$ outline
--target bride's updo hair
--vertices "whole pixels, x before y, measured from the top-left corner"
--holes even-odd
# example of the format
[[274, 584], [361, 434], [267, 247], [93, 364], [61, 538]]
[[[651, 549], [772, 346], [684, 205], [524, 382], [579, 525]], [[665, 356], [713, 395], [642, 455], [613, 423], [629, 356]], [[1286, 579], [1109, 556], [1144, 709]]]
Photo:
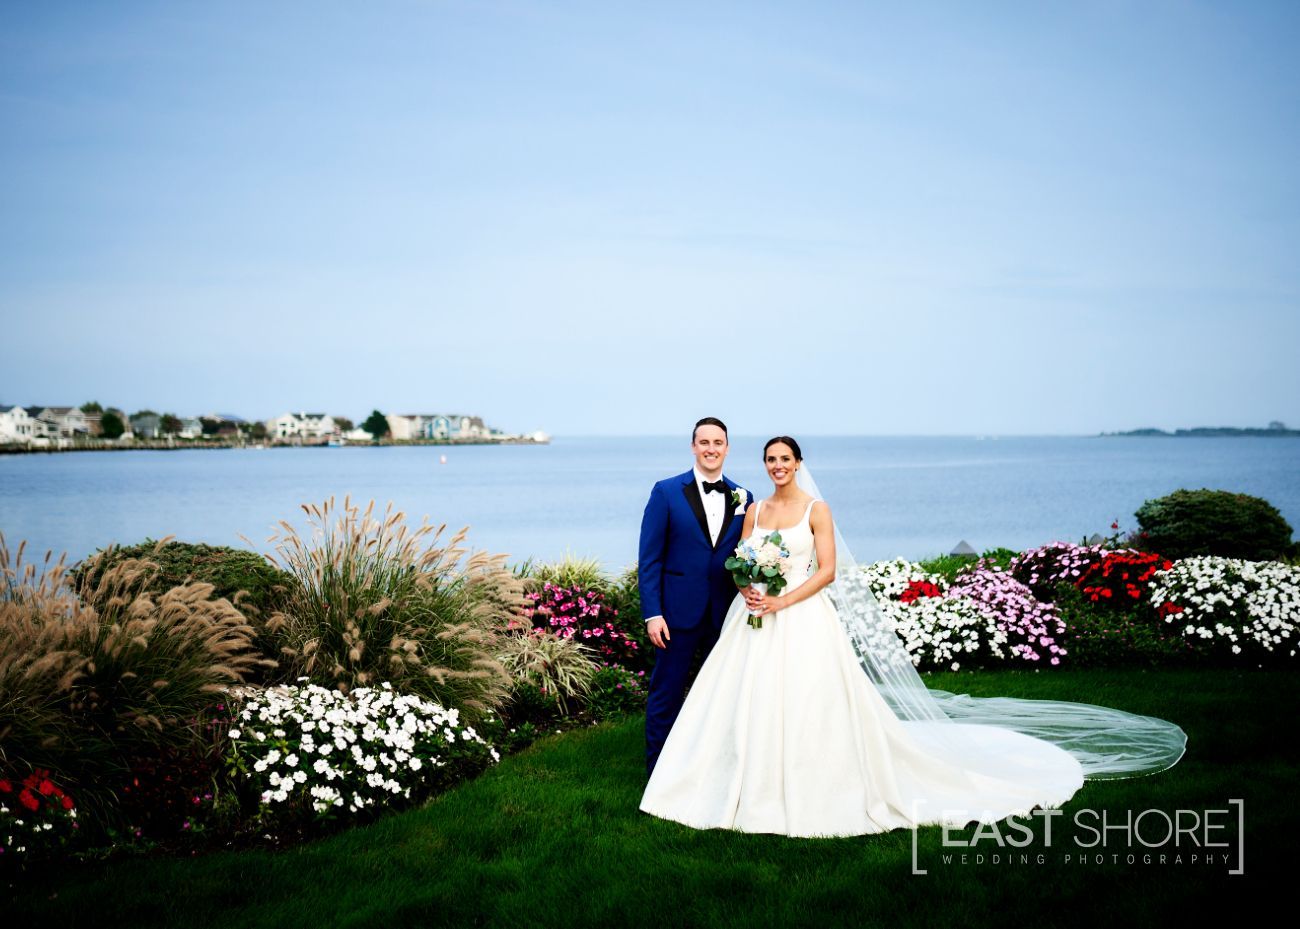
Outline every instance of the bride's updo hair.
[[777, 436], [768, 440], [763, 449], [763, 460], [765, 460], [768, 449], [775, 444], [786, 444], [792, 451], [796, 461], [802, 461], [802, 458], [800, 446], [794, 438], [787, 436]]

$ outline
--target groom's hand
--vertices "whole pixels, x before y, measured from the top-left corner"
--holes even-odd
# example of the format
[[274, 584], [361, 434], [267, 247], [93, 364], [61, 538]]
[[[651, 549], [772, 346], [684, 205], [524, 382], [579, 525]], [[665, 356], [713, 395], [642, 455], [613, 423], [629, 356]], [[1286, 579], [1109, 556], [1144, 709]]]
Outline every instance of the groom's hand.
[[650, 639], [656, 648], [662, 649], [666, 648], [667, 642], [671, 639], [665, 618], [657, 617], [648, 622], [646, 628]]

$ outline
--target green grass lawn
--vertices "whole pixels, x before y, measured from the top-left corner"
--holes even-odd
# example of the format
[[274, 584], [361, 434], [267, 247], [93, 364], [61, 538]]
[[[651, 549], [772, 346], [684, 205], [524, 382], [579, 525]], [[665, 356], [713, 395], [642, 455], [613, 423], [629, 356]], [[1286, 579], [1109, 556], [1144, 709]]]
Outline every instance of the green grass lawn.
[[[1055, 821], [1050, 848], [1039, 841], [1029, 849], [1000, 849], [983, 839], [984, 863], [942, 863], [941, 829], [921, 829], [918, 856], [928, 875], [911, 874], [912, 831], [820, 841], [691, 829], [642, 814], [636, 809], [644, 785], [643, 724], [640, 718], [547, 738], [422, 808], [292, 850], [224, 852], [188, 859], [132, 859], [66, 868], [13, 882], [4, 920], [12, 926], [385, 926], [495, 925], [512, 926], [846, 925], [949, 926], [1162, 925], [1234, 908], [1248, 914], [1267, 901], [1289, 898], [1290, 830], [1298, 824], [1294, 736], [1299, 675], [1277, 671], [1054, 671], [929, 674], [931, 686], [980, 695], [1012, 695], [1099, 703], [1174, 720], [1190, 735], [1187, 755], [1170, 771], [1138, 779], [1087, 783]], [[1120, 854], [1120, 863], [1064, 863], [1063, 854], [1080, 855], [1069, 820], [1080, 810], [1107, 810], [1112, 818], [1149, 809], [1225, 810], [1233, 798], [1244, 799], [1244, 828], [1239, 836], [1233, 816], [1216, 817], [1230, 827], [1211, 836], [1230, 847], [1208, 851], [1233, 854], [1243, 845], [1245, 874], [1229, 876], [1230, 865], [1200, 863], [1208, 853], [1183, 835], [1181, 846], [1149, 851], [1183, 854], [1183, 864], [1125, 864], [1126, 853], [1147, 851], [1114, 834], [1106, 854]], [[992, 853], [1017, 855], [1012, 863], [992, 864]]]

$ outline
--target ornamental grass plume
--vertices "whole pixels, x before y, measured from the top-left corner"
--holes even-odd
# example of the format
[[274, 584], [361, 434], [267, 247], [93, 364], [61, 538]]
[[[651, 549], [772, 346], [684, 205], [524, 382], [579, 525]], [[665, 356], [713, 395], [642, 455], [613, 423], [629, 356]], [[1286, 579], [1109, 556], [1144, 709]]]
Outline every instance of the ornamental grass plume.
[[609, 581], [604, 572], [601, 562], [597, 558], [577, 556], [567, 551], [558, 562], [546, 562], [529, 565], [526, 571], [525, 581], [526, 589], [533, 591], [539, 590], [547, 583], [560, 587], [581, 587], [585, 589], [602, 589], [608, 585]]
[[314, 529], [307, 540], [288, 522], [280, 522], [283, 531], [272, 537], [277, 555], [267, 556], [292, 576], [280, 630], [282, 650], [291, 671], [343, 692], [390, 682], [400, 692], [416, 694], [477, 717], [502, 705], [513, 680], [498, 658], [512, 625], [520, 622], [524, 602], [522, 582], [506, 567], [505, 557], [462, 548], [468, 529], [459, 530], [444, 546], [436, 544], [446, 526], [433, 527], [426, 521], [412, 531], [390, 502], [382, 515], [376, 514], [373, 499], [363, 511], [346, 497], [340, 509], [332, 498], [319, 505], [306, 503], [302, 507]]
[[510, 637], [500, 657], [503, 664], [517, 681], [531, 684], [555, 699], [562, 713], [568, 714], [572, 700], [586, 697], [598, 668], [595, 651], [573, 636], [563, 636], [539, 628], [527, 633]]
[[[97, 564], [76, 588], [68, 583], [65, 558], [51, 565], [48, 554], [41, 572], [22, 562], [22, 544], [13, 560], [0, 534], [0, 756], [6, 763], [53, 770], [77, 792], [79, 803], [109, 821], [116, 806], [116, 790], [130, 774], [134, 760], [169, 750], [185, 752], [200, 747], [206, 737], [201, 721], [225, 691], [271, 663], [260, 656], [253, 644], [254, 632], [238, 609], [225, 599], [211, 599], [211, 584], [182, 584], [156, 595], [147, 591], [158, 567], [147, 559], [124, 559], [100, 571]], [[112, 559], [111, 547], [94, 559]]]

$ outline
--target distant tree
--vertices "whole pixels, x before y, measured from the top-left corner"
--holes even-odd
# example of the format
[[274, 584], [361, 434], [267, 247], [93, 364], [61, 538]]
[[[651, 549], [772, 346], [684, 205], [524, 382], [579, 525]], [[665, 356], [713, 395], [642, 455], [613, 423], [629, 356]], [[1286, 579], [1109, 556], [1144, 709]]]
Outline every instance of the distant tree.
[[116, 439], [121, 437], [124, 433], [126, 428], [122, 418], [112, 411], [103, 413], [101, 420], [101, 428], [103, 437], [109, 439]]
[[250, 430], [250, 434], [251, 438], [259, 440], [267, 439], [268, 433], [265, 423], [259, 421], [253, 423]]
[[96, 401], [92, 401], [84, 404], [80, 407], [80, 411], [84, 413], [103, 413], [104, 411], [100, 403]]
[[1287, 428], [1283, 422], [1274, 420], [1270, 422], [1267, 427], [1271, 430], [1284, 430]]
[[166, 413], [161, 416], [160, 423], [160, 430], [163, 435], [175, 435], [181, 432], [183, 428], [183, 422], [179, 417], [171, 413]]
[[371, 434], [375, 439], [379, 439], [388, 433], [389, 429], [387, 420], [385, 415], [376, 409], [370, 415], [362, 424], [362, 428]]
[[345, 417], [339, 416], [334, 416], [333, 418], [336, 425], [341, 432], [346, 432], [351, 430], [355, 427], [353, 421]]
[[150, 409], [143, 409], [131, 415], [130, 419], [134, 420], [143, 416], [157, 416], [158, 414], [154, 411]]
[[202, 434], [206, 436], [214, 436], [218, 434], [222, 425], [220, 420], [205, 417], [200, 419]]

